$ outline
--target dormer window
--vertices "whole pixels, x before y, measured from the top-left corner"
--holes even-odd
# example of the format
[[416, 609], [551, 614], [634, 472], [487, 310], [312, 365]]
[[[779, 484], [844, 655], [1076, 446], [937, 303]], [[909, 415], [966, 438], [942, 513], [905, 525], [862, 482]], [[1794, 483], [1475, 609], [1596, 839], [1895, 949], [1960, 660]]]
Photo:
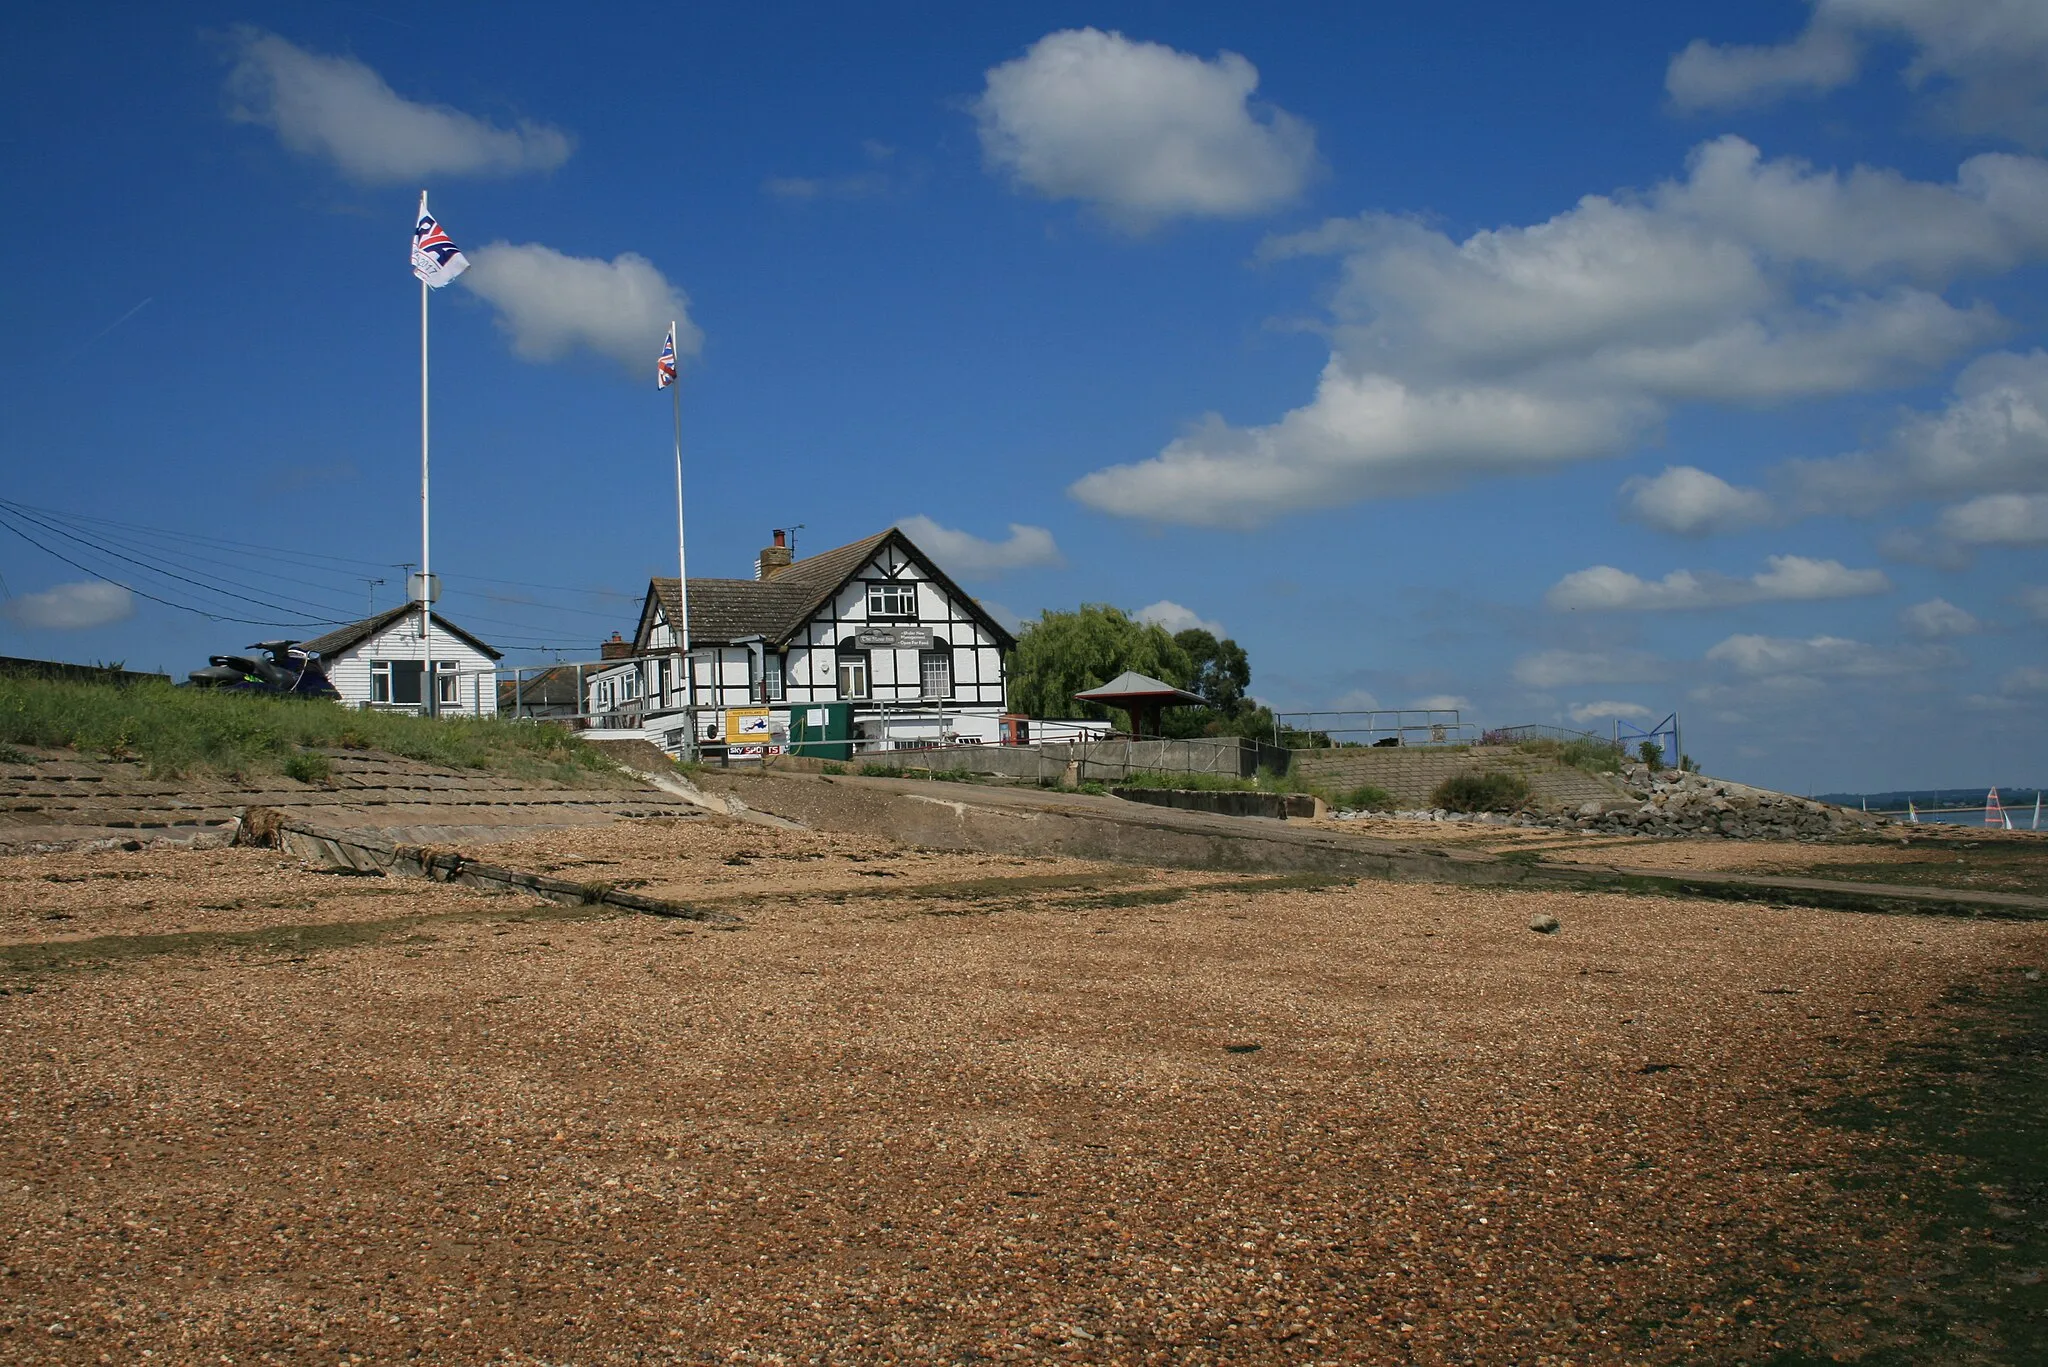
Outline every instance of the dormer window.
[[915, 582], [910, 582], [871, 583], [868, 588], [868, 616], [872, 619], [916, 619], [918, 613]]

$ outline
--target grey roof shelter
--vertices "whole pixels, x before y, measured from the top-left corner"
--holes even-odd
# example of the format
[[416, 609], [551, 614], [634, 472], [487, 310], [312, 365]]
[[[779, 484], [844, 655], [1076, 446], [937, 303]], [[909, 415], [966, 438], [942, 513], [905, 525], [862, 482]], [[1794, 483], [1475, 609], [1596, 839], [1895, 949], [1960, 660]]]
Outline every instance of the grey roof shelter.
[[1145, 722], [1149, 717], [1151, 734], [1158, 735], [1160, 713], [1167, 706], [1206, 705], [1208, 700], [1199, 695], [1134, 671], [1126, 671], [1104, 685], [1072, 695], [1076, 700], [1119, 709], [1129, 713], [1134, 737], [1146, 734]]

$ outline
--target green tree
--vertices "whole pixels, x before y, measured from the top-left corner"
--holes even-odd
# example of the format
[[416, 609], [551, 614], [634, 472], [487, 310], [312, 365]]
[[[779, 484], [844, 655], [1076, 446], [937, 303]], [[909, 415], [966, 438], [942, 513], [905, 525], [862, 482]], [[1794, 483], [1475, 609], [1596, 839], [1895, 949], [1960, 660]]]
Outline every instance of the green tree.
[[1251, 671], [1247, 652], [1232, 639], [1220, 639], [1203, 628], [1190, 628], [1174, 635], [1174, 643], [1186, 651], [1195, 670], [1189, 688], [1205, 697], [1211, 705], [1206, 709], [1184, 708], [1165, 713], [1162, 730], [1170, 737], [1237, 736], [1270, 741], [1274, 733], [1274, 719], [1270, 710], [1248, 698]]
[[1160, 626], [1138, 623], [1121, 610], [1106, 604], [1085, 604], [1073, 612], [1048, 611], [1021, 631], [1009, 665], [1010, 707], [1034, 717], [1111, 719], [1123, 724], [1124, 714], [1073, 701], [1072, 694], [1103, 685], [1128, 669], [1189, 689], [1196, 680], [1197, 668], [1186, 650]]

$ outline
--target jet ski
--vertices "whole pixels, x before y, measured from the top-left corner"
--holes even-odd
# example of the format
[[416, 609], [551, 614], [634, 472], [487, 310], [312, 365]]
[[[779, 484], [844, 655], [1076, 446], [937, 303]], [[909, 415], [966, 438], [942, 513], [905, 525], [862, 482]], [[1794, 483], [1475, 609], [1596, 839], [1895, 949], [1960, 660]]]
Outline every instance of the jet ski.
[[275, 695], [284, 695], [338, 700], [340, 695], [326, 675], [317, 654], [299, 649], [296, 641], [284, 640], [253, 643], [245, 648], [264, 652], [264, 658], [222, 655], [211, 656], [207, 667], [189, 673], [187, 686]]

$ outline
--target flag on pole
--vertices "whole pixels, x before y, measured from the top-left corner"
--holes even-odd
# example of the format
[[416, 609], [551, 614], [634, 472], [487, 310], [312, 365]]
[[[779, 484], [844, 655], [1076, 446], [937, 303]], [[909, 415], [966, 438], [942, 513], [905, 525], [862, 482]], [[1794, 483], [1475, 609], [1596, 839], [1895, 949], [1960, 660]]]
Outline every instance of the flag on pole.
[[665, 389], [677, 382], [677, 359], [675, 345], [674, 323], [672, 323], [665, 340], [657, 362], [657, 391]]
[[451, 282], [466, 270], [470, 263], [439, 223], [427, 210], [426, 195], [423, 190], [412, 241], [411, 260], [413, 274], [432, 288], [440, 288]]

